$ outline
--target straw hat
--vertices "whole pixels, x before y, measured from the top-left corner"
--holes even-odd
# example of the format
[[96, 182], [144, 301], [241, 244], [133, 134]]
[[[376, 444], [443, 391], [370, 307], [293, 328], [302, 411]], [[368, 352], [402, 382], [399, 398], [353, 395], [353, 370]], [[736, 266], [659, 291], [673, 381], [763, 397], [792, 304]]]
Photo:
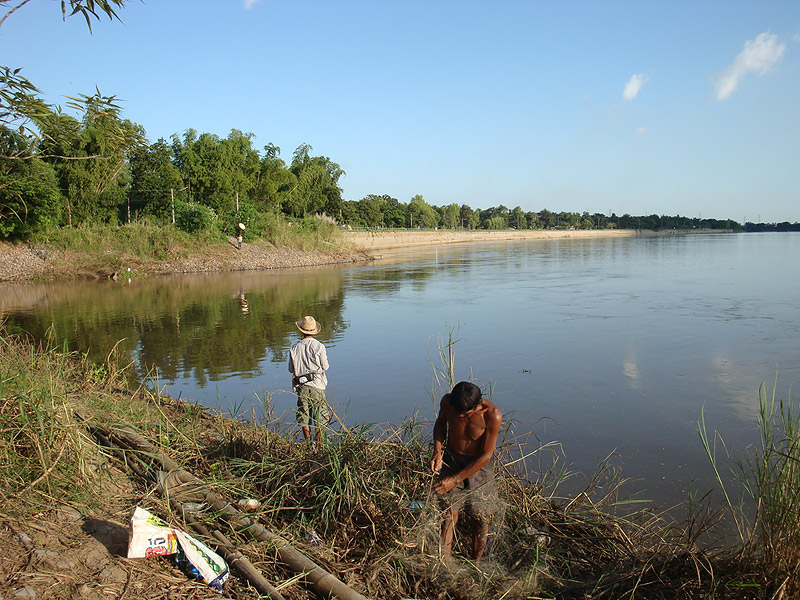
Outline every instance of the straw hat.
[[315, 320], [312, 316], [305, 316], [302, 320], [295, 323], [298, 329], [303, 333], [307, 335], [315, 335], [319, 333], [321, 329], [320, 323]]

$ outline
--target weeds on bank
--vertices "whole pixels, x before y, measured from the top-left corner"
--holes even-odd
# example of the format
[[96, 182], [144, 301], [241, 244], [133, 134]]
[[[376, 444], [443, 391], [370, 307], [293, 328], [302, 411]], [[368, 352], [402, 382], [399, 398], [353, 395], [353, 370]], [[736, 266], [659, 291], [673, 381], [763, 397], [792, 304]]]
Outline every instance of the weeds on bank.
[[[45, 248], [54, 248], [63, 252], [71, 273], [90, 275], [102, 272], [108, 274], [123, 267], [181, 259], [191, 256], [201, 256], [230, 251], [227, 235], [215, 226], [188, 233], [170, 224], [166, 225], [155, 223], [146, 217], [124, 225], [89, 224], [71, 228], [54, 228], [38, 232], [31, 240], [31, 244]], [[310, 251], [334, 252], [346, 246], [334, 220], [321, 214], [291, 222], [279, 215], [266, 214], [259, 217], [259, 221], [245, 232], [245, 243], [260, 243], [277, 247]]]
[[2, 335], [0, 339], [0, 471], [3, 480], [1, 488], [3, 511], [9, 514], [23, 515], [53, 506], [53, 502], [88, 503], [92, 496], [91, 489], [95, 479], [88, 459], [91, 445], [80, 427], [74, 422], [68, 397], [72, 386], [86, 378], [86, 365], [72, 360], [64, 348], [39, 346], [17, 337]]
[[[753, 566], [763, 587], [776, 597], [796, 597], [800, 592], [800, 416], [790, 397], [785, 401], [777, 399], [777, 376], [770, 394], [763, 383], [759, 389], [759, 413], [757, 421], [759, 433], [759, 445], [750, 449], [736, 464], [734, 475], [743, 488], [745, 497], [740, 499], [732, 497], [720, 472], [719, 463], [714, 450], [714, 438], [709, 438], [702, 412], [699, 427], [700, 438], [714, 469], [726, 502], [726, 507], [737, 528], [741, 547], [740, 558]], [[747, 504], [755, 507], [754, 515], [748, 515]]]

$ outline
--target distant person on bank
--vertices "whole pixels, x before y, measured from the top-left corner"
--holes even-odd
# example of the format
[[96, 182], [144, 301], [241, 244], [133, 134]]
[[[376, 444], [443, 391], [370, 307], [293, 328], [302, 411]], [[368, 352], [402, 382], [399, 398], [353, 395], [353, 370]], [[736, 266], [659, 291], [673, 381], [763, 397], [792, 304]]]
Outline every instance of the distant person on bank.
[[455, 385], [452, 391], [442, 397], [439, 412], [433, 429], [434, 449], [430, 465], [433, 471], [440, 475], [433, 487], [445, 512], [441, 535], [444, 557], [449, 558], [459, 513], [462, 509], [472, 521], [472, 558], [477, 562], [482, 558], [486, 546], [490, 522], [501, 506], [495, 483], [492, 460], [502, 421], [502, 414], [496, 405], [483, 397], [478, 386], [470, 382], [462, 381]]
[[315, 429], [315, 439], [319, 441], [324, 427], [330, 422], [331, 414], [326, 399], [327, 376], [325, 372], [329, 367], [325, 346], [314, 337], [321, 331], [321, 325], [311, 316], [306, 316], [295, 324], [304, 337], [292, 347], [289, 354], [288, 370], [292, 375], [293, 390], [297, 396], [297, 421], [306, 440], [310, 439], [312, 422]]

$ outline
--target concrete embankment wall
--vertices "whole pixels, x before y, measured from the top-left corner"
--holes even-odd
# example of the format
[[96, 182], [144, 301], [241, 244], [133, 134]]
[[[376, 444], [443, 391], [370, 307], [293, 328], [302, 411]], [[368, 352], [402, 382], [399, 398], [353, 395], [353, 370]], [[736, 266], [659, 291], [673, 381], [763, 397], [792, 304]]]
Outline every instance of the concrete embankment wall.
[[434, 231], [408, 231], [375, 230], [371, 231], [345, 232], [345, 237], [353, 244], [367, 251], [383, 250], [394, 248], [434, 245], [443, 245], [461, 243], [545, 239], [612, 237], [654, 236], [657, 232], [637, 230], [559, 230], [455, 231], [450, 230]]

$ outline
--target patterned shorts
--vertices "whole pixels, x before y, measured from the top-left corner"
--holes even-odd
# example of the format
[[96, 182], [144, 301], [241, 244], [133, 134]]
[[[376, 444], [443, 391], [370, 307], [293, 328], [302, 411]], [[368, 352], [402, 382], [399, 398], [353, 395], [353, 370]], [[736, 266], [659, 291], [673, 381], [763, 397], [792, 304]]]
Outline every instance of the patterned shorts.
[[296, 418], [301, 427], [308, 427], [313, 423], [316, 427], [323, 426], [329, 422], [331, 415], [326, 400], [325, 391], [308, 385], [305, 385], [294, 388], [298, 396]]
[[[504, 508], [496, 487], [492, 460], [486, 465], [471, 476], [458, 484], [448, 492], [439, 496], [439, 502], [442, 510], [463, 510], [472, 518], [478, 520], [490, 520]], [[440, 479], [457, 473], [474, 461], [474, 457], [459, 455], [445, 448]]]

